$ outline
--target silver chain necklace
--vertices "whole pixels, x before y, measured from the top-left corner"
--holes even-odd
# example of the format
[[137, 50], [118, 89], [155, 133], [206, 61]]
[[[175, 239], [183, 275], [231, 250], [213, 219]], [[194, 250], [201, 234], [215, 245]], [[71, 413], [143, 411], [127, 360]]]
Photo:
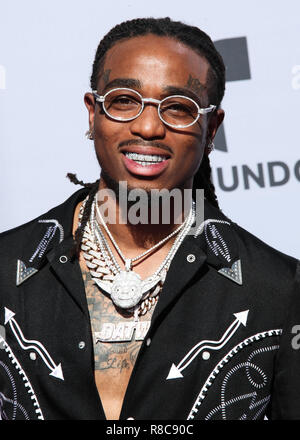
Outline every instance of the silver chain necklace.
[[[144, 339], [150, 327], [151, 321], [147, 320], [139, 321], [139, 316], [145, 315], [157, 302], [159, 294], [161, 291], [166, 277], [167, 271], [174, 256], [188, 232], [195, 219], [195, 206], [193, 202], [192, 208], [167, 256], [152, 276], [159, 276], [159, 282], [143, 296], [141, 301], [132, 308], [126, 309], [126, 312], [134, 316], [133, 322], [121, 321], [117, 323], [113, 322], [106, 322], [102, 323], [100, 331], [94, 333], [95, 342], [108, 343], [130, 342], [134, 336], [135, 341], [140, 341]], [[95, 198], [92, 205], [90, 217], [85, 227], [83, 235], [81, 247], [85, 261], [94, 282], [103, 289], [103, 283], [105, 283], [105, 291], [111, 296], [109, 292], [112, 288], [106, 289], [115, 282], [115, 277], [122, 271], [114, 256], [96, 219]], [[79, 213], [79, 222], [80, 224], [86, 201], [85, 199]]]
[[[106, 249], [101, 237], [97, 240], [95, 240], [95, 236], [92, 232], [92, 228], [89, 220], [85, 227], [81, 245], [81, 249], [87, 266], [94, 282], [99, 279], [110, 283], [114, 281], [114, 276], [118, 273], [118, 269], [115, 266]], [[145, 315], [156, 303], [166, 277], [167, 267], [165, 267], [160, 273], [160, 281], [157, 286], [148, 293], [138, 307], [133, 310], [129, 309], [125, 311], [130, 314], [134, 313], [136, 320], [138, 316]], [[83, 208], [78, 218], [81, 220]]]
[[142, 258], [144, 256], [151, 252], [166, 242], [172, 237], [178, 233], [185, 225], [186, 222], [188, 218], [174, 231], [171, 233], [166, 237], [157, 243], [152, 247], [148, 249], [139, 255], [135, 257], [130, 259], [125, 257], [114, 239], [107, 226], [101, 214], [98, 204], [97, 198], [97, 194], [96, 193], [95, 202], [96, 208], [96, 212], [106, 232], [118, 253], [124, 262], [125, 264], [125, 269], [127, 272], [131, 271], [131, 267], [133, 262], [138, 260]]
[[[96, 242], [104, 259], [107, 267], [114, 274], [108, 279], [100, 279], [99, 275], [96, 277], [97, 272], [93, 270], [91, 274], [96, 284], [108, 294], [116, 306], [129, 311], [133, 310], [137, 315], [137, 306], [147, 297], [149, 293], [165, 276], [170, 263], [184, 238], [187, 234], [194, 220], [195, 214], [194, 201], [189, 214], [183, 223], [174, 231], [155, 245], [141, 254], [131, 259], [126, 259], [113, 237], [103, 219], [97, 205], [97, 198], [95, 197], [92, 205], [91, 214], [89, 222], [90, 230], [90, 238], [89, 242]], [[141, 276], [131, 269], [132, 261], [136, 261], [156, 249], [176, 234], [178, 235], [168, 254], [153, 275], [142, 281]], [[122, 270], [117, 262], [109, 245], [100, 227], [96, 218], [95, 212], [96, 212], [103, 226], [117, 251], [125, 264], [125, 270]], [[87, 247], [85, 243], [83, 251], [87, 251]], [[99, 272], [103, 273], [103, 266]], [[160, 288], [153, 291], [160, 291]]]
[[[123, 309], [134, 309], [161, 280], [160, 273], [163, 268], [168, 266], [170, 262], [182, 241], [189, 229], [192, 223], [191, 222], [194, 217], [194, 208], [192, 207], [189, 214], [183, 223], [174, 231], [155, 245], [146, 251], [131, 259], [126, 259], [113, 237], [103, 219], [97, 204], [97, 197], [95, 197], [94, 204], [97, 214], [101, 222], [111, 241], [125, 264], [125, 270], [122, 270], [117, 262], [109, 245], [96, 219], [92, 218], [92, 223], [95, 236], [102, 250], [104, 244], [109, 254], [117, 272], [112, 283], [97, 279], [95, 281], [99, 287], [109, 294], [114, 304]], [[171, 248], [168, 254], [154, 274], [144, 280], [141, 279], [140, 275], [133, 271], [131, 267], [133, 261], [136, 261], [156, 249], [172, 237], [180, 232], [181, 231]], [[104, 258], [108, 255], [104, 250]]]

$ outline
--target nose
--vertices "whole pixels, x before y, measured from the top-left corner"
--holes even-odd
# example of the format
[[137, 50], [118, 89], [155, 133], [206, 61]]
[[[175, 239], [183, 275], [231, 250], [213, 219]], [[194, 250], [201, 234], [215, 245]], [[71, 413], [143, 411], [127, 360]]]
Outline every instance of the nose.
[[158, 114], [157, 105], [151, 104], [152, 103], [147, 103], [144, 108], [140, 116], [135, 119], [131, 122], [131, 132], [135, 135], [137, 135], [145, 139], [160, 139], [164, 138], [166, 131], [166, 127], [164, 123], [160, 119]]

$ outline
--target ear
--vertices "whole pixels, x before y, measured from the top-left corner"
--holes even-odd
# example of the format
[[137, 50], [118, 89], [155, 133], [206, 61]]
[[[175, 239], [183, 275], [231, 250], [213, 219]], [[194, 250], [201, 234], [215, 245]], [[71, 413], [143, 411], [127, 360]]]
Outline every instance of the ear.
[[89, 127], [93, 132], [94, 125], [95, 107], [95, 99], [92, 93], [89, 92], [84, 95], [84, 102], [88, 110], [89, 118]]
[[207, 148], [210, 142], [212, 142], [216, 134], [219, 127], [223, 121], [225, 116], [225, 113], [223, 109], [218, 109], [211, 114], [208, 124], [207, 139], [207, 143], [205, 151], [207, 155], [211, 151]]

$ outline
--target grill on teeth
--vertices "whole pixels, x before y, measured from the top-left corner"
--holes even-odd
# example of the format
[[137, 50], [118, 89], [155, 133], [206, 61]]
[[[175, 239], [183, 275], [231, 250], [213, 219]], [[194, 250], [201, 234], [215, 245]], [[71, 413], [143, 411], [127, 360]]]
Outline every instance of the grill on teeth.
[[147, 155], [136, 153], [126, 152], [125, 155], [132, 160], [133, 160], [137, 163], [144, 166], [148, 163], [150, 164], [157, 163], [164, 161], [167, 157], [162, 155]]

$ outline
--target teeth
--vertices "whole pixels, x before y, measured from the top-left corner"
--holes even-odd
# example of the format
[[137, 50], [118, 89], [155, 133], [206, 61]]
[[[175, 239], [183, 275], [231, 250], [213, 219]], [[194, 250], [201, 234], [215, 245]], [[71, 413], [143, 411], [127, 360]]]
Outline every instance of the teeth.
[[143, 166], [148, 166], [146, 165], [152, 164], [152, 162], [148, 163], [150, 162], [146, 163], [148, 162], [136, 161], [135, 162]]
[[136, 153], [128, 152], [126, 152], [125, 155], [132, 160], [136, 161], [139, 164], [145, 166], [147, 165], [147, 161], [149, 164], [154, 163], [158, 163], [164, 161], [167, 157], [163, 155], [148, 155]]

